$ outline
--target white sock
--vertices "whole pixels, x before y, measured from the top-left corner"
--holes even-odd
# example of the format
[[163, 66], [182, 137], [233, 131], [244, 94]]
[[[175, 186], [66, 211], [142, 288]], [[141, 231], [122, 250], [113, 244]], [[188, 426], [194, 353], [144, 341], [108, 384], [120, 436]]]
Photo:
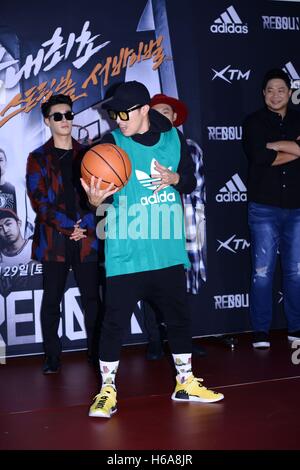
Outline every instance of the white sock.
[[184, 353], [182, 354], [172, 354], [177, 373], [177, 378], [178, 382], [182, 383], [186, 382], [187, 378], [192, 375], [192, 371], [191, 362], [192, 354], [190, 353]]
[[115, 380], [116, 375], [119, 363], [119, 361], [109, 362], [107, 362], [99, 360], [101, 377], [102, 377], [102, 386], [109, 385], [116, 389]]

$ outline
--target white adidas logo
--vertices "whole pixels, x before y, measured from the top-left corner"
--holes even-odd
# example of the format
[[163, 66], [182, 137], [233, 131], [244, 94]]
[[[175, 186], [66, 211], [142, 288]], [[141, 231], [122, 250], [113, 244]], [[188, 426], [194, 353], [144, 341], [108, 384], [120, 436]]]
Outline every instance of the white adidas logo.
[[[152, 159], [150, 167], [150, 174], [148, 175], [147, 173], [140, 170], [135, 170], [135, 173], [137, 178], [141, 185], [147, 189], [154, 191], [159, 185], [159, 182], [160, 178], [151, 178], [151, 174], [157, 174], [157, 170], [155, 170], [155, 159]], [[172, 166], [168, 167], [169, 170], [172, 170]]]
[[236, 172], [231, 178], [219, 191], [219, 192], [216, 196], [216, 202], [247, 202], [247, 189], [243, 182]]
[[220, 16], [220, 17], [215, 20], [213, 25], [211, 25], [210, 30], [212, 33], [216, 33], [247, 34], [248, 32], [248, 28], [247, 24], [244, 24], [237, 13], [234, 7], [230, 5]]
[[296, 89], [300, 88], [300, 77], [293, 64], [291, 63], [293, 62], [289, 62], [285, 64], [285, 65], [282, 69], [288, 74], [292, 82], [291, 84], [292, 88]]
[[174, 192], [168, 193], [165, 191], [154, 194], [148, 197], [142, 197], [140, 201], [142, 205], [150, 205], [162, 203], [171, 202], [175, 202], [175, 194]]
[[[157, 170], [155, 170], [155, 159], [152, 159], [150, 167], [150, 172], [149, 176], [146, 172], [139, 170], [135, 170], [136, 177], [141, 185], [147, 189], [153, 191], [159, 186], [160, 178], [151, 178], [151, 174], [157, 174]], [[175, 202], [175, 193], [168, 193], [165, 191], [160, 193], [152, 195], [148, 197], [146, 196], [142, 197], [140, 201], [142, 205], [155, 204], [169, 202]], [[169, 166], [168, 169], [172, 171], [172, 166]]]

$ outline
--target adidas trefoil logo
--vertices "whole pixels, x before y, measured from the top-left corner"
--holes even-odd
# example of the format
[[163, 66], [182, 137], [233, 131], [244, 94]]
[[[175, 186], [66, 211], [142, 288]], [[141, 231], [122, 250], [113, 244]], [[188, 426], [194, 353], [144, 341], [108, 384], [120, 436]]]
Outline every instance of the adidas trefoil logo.
[[[157, 172], [155, 169], [155, 159], [152, 159], [150, 167], [150, 172], [149, 176], [146, 172], [139, 170], [135, 170], [136, 176], [139, 182], [144, 188], [154, 191], [159, 185], [160, 178], [151, 178], [151, 174], [156, 174]], [[146, 196], [142, 197], [140, 201], [142, 205], [155, 204], [169, 202], [175, 202], [175, 192], [169, 193], [164, 191], [156, 194], [152, 194], [152, 195], [148, 197]], [[172, 166], [169, 166], [168, 169], [172, 171]]]
[[[154, 191], [159, 185], [159, 182], [160, 178], [151, 178], [151, 174], [157, 174], [157, 170], [155, 170], [155, 159], [152, 159], [150, 167], [150, 174], [148, 175], [147, 173], [140, 170], [135, 170], [135, 173], [137, 178], [141, 185], [147, 189]], [[172, 170], [172, 167], [170, 165], [169, 170]]]

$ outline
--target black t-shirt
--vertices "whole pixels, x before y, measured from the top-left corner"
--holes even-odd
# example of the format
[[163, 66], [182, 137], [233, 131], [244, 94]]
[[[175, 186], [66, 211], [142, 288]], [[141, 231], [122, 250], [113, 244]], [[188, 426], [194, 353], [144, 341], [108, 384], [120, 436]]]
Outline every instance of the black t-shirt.
[[64, 190], [66, 210], [68, 216], [72, 219], [76, 221], [76, 214], [75, 191], [73, 179], [73, 150], [67, 150], [63, 149], [55, 148], [56, 153], [58, 158], [61, 171]]
[[[55, 151], [60, 164], [60, 168], [62, 175], [62, 179], [64, 190], [66, 212], [69, 218], [73, 219], [76, 223], [77, 220], [76, 211], [76, 197], [74, 180], [73, 157], [73, 149], [67, 150], [63, 149], [55, 148]], [[79, 262], [79, 243], [69, 239], [69, 236], [65, 236], [66, 250], [66, 262]]]

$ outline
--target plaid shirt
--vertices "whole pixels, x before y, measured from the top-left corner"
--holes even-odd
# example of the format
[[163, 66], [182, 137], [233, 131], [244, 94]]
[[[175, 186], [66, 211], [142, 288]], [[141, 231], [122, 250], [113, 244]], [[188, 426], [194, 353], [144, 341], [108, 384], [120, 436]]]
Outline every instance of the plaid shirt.
[[205, 188], [205, 183], [203, 169], [203, 156], [201, 148], [192, 139], [187, 139], [187, 143], [190, 147], [191, 153], [195, 166], [195, 176], [197, 180], [197, 185], [195, 189], [191, 194], [183, 195], [184, 210], [185, 216], [186, 246], [191, 266], [186, 272], [187, 282], [187, 292], [194, 294], [199, 293], [201, 285], [206, 281], [206, 234], [205, 211], [205, 201], [206, 197]]
[[36, 213], [35, 228], [33, 237], [32, 258], [39, 261], [55, 261], [64, 262], [66, 255], [66, 237], [70, 236], [77, 220], [81, 219], [80, 227], [86, 229], [86, 237], [78, 241], [81, 262], [98, 261], [98, 240], [96, 236], [96, 219], [88, 204], [88, 200], [80, 182], [80, 165], [85, 148], [72, 138], [73, 156], [73, 165], [75, 193], [76, 221], [67, 216], [62, 176], [58, 157], [55, 153], [53, 139], [49, 139], [44, 145], [30, 153], [27, 162], [26, 182], [28, 195], [33, 208]]

